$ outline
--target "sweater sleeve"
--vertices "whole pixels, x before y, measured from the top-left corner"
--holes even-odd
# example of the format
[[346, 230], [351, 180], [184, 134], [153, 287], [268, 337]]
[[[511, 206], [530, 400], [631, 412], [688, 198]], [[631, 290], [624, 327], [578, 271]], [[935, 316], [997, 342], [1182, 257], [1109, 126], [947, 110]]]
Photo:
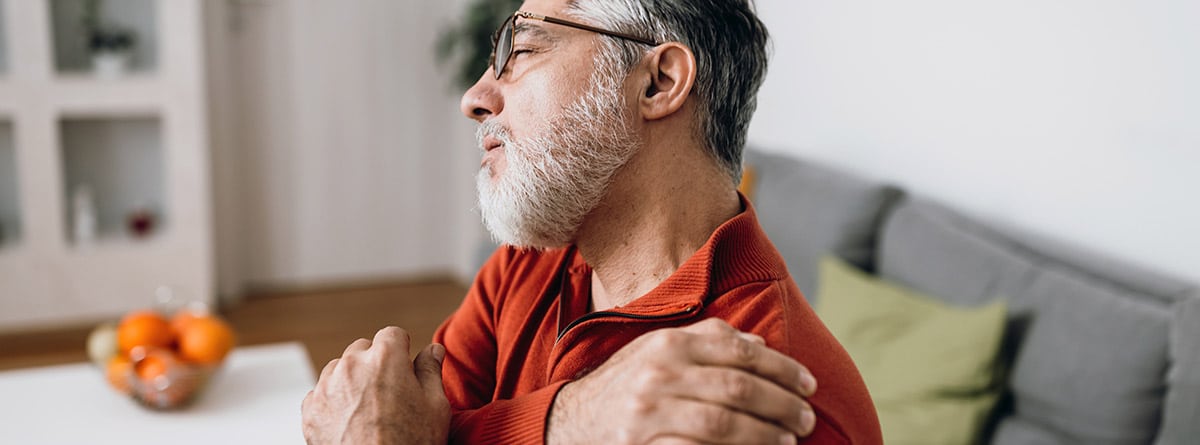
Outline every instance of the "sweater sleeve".
[[800, 442], [806, 444], [852, 444], [873, 445], [882, 443], [877, 417], [866, 388], [850, 358], [811, 310], [791, 281], [786, 282], [774, 282], [755, 290], [748, 288], [739, 289], [727, 300], [740, 302], [737, 308], [724, 317], [735, 328], [762, 336], [770, 347], [788, 355], [809, 369], [818, 380], [818, 389], [813, 397], [807, 399], [818, 417], [813, 433]]
[[443, 344], [447, 351], [443, 366], [443, 385], [452, 410], [449, 439], [452, 444], [473, 444], [544, 443], [545, 423], [555, 396], [565, 381], [556, 383], [527, 394], [508, 400], [494, 400], [498, 355], [496, 322], [497, 294], [503, 287], [504, 270], [511, 263], [512, 251], [502, 246], [481, 269], [461, 306], [443, 323], [434, 336], [434, 342]]

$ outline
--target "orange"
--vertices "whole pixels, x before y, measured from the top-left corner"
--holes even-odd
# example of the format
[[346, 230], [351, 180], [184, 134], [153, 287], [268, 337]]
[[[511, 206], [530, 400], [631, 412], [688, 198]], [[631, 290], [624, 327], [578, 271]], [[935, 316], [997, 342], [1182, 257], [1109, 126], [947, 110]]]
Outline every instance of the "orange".
[[118, 354], [109, 359], [106, 368], [106, 379], [112, 387], [122, 393], [129, 393], [130, 389], [130, 384], [129, 380], [132, 369], [132, 362], [126, 356]]
[[220, 363], [236, 343], [236, 337], [231, 327], [218, 317], [210, 315], [199, 315], [186, 325], [179, 338], [179, 353], [184, 360], [196, 363], [212, 365]]
[[203, 313], [187, 309], [181, 309], [174, 314], [169, 323], [171, 333], [176, 339], [180, 338], [187, 325], [196, 319], [205, 316]]
[[166, 375], [170, 367], [170, 363], [162, 355], [152, 354], [147, 356], [136, 364], [134, 367], [136, 373], [143, 382], [149, 383], [153, 382], [155, 378], [162, 375]]
[[151, 348], [159, 347], [164, 348], [169, 347], [173, 340], [169, 324], [158, 312], [147, 310], [131, 312], [119, 323], [117, 330], [117, 336], [118, 346], [121, 353], [128, 355], [131, 349], [140, 346]]

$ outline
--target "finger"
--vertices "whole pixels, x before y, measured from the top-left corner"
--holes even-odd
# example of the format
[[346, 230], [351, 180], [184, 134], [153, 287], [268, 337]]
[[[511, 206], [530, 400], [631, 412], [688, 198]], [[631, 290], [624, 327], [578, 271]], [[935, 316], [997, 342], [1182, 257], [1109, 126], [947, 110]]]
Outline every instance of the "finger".
[[346, 347], [343, 353], [342, 357], [346, 357], [353, 353], [367, 350], [372, 345], [371, 341], [364, 338], [359, 338]]
[[340, 359], [338, 358], [334, 358], [328, 362], [322, 370], [319, 377], [318, 382], [326, 380], [328, 376], [332, 373]]
[[673, 436], [660, 436], [652, 439], [649, 443], [651, 445], [703, 445], [703, 442], [681, 437]]
[[681, 376], [670, 383], [665, 390], [671, 395], [723, 406], [749, 414], [763, 420], [777, 424], [802, 437], [810, 435], [815, 424], [815, 414], [810, 404], [798, 395], [756, 375], [732, 368], [722, 367], [695, 367], [685, 370]]
[[374, 343], [376, 352], [382, 354], [389, 359], [396, 359], [405, 364], [409, 364], [410, 337], [408, 332], [396, 326], [388, 326], [378, 331], [374, 338]]
[[766, 345], [765, 339], [758, 335], [752, 333], [744, 332], [738, 332], [737, 335], [744, 339], [760, 345]]
[[427, 397], [432, 400], [445, 399], [445, 393], [442, 382], [442, 361], [444, 358], [445, 350], [443, 346], [439, 344], [431, 344], [420, 352], [414, 360], [414, 366], [415, 374], [422, 388], [426, 393]]
[[789, 390], [806, 397], [811, 396], [815, 390], [815, 381], [808, 369], [790, 357], [761, 344], [749, 341], [737, 335], [722, 336], [718, 337], [697, 335], [690, 338], [687, 344], [688, 355], [694, 362], [702, 365], [731, 367], [745, 370], [770, 380]]
[[664, 429], [663, 433], [705, 443], [728, 444], [758, 443], [767, 444], [796, 444], [796, 439], [792, 433], [778, 426], [761, 420], [747, 414], [716, 405], [685, 399], [671, 399], [664, 404], [662, 413], [669, 413], [660, 423]]
[[704, 335], [719, 335], [736, 333], [738, 331], [722, 319], [716, 318], [709, 318], [682, 328], [682, 330], [693, 333]]

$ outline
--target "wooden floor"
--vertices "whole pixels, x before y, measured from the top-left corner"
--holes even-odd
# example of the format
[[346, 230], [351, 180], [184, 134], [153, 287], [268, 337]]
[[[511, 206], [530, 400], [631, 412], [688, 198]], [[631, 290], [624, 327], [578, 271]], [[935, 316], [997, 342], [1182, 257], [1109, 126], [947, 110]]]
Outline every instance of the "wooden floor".
[[[430, 342], [437, 327], [460, 303], [467, 289], [449, 278], [363, 288], [252, 297], [234, 307], [222, 310], [222, 314], [234, 327], [238, 334], [240, 345], [253, 345], [297, 340], [305, 345], [315, 370], [319, 371], [330, 359], [340, 356], [347, 345], [358, 338], [371, 338], [378, 329], [390, 325], [401, 326], [412, 335], [413, 354]], [[0, 370], [80, 362], [86, 361], [85, 340], [92, 326], [49, 331], [0, 335]]]

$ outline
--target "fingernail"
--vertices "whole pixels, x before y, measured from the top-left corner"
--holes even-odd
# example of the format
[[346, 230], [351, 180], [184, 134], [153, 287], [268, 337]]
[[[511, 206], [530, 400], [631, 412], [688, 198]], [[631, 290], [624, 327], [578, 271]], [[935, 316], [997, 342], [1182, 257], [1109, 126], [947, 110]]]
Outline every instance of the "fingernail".
[[784, 445], [795, 445], [796, 441], [795, 436], [789, 433], [781, 436], [779, 444]]
[[435, 343], [431, 345], [432, 348], [431, 352], [434, 358], [440, 363], [444, 360], [445, 354], [445, 350], [444, 346]]
[[811, 432], [815, 425], [815, 413], [810, 409], [804, 409], [802, 411], [800, 420], [801, 426], [806, 432]]
[[802, 388], [801, 389], [811, 395], [817, 388], [817, 382], [814, 376], [810, 373], [806, 372], [802, 372], [800, 378]]

